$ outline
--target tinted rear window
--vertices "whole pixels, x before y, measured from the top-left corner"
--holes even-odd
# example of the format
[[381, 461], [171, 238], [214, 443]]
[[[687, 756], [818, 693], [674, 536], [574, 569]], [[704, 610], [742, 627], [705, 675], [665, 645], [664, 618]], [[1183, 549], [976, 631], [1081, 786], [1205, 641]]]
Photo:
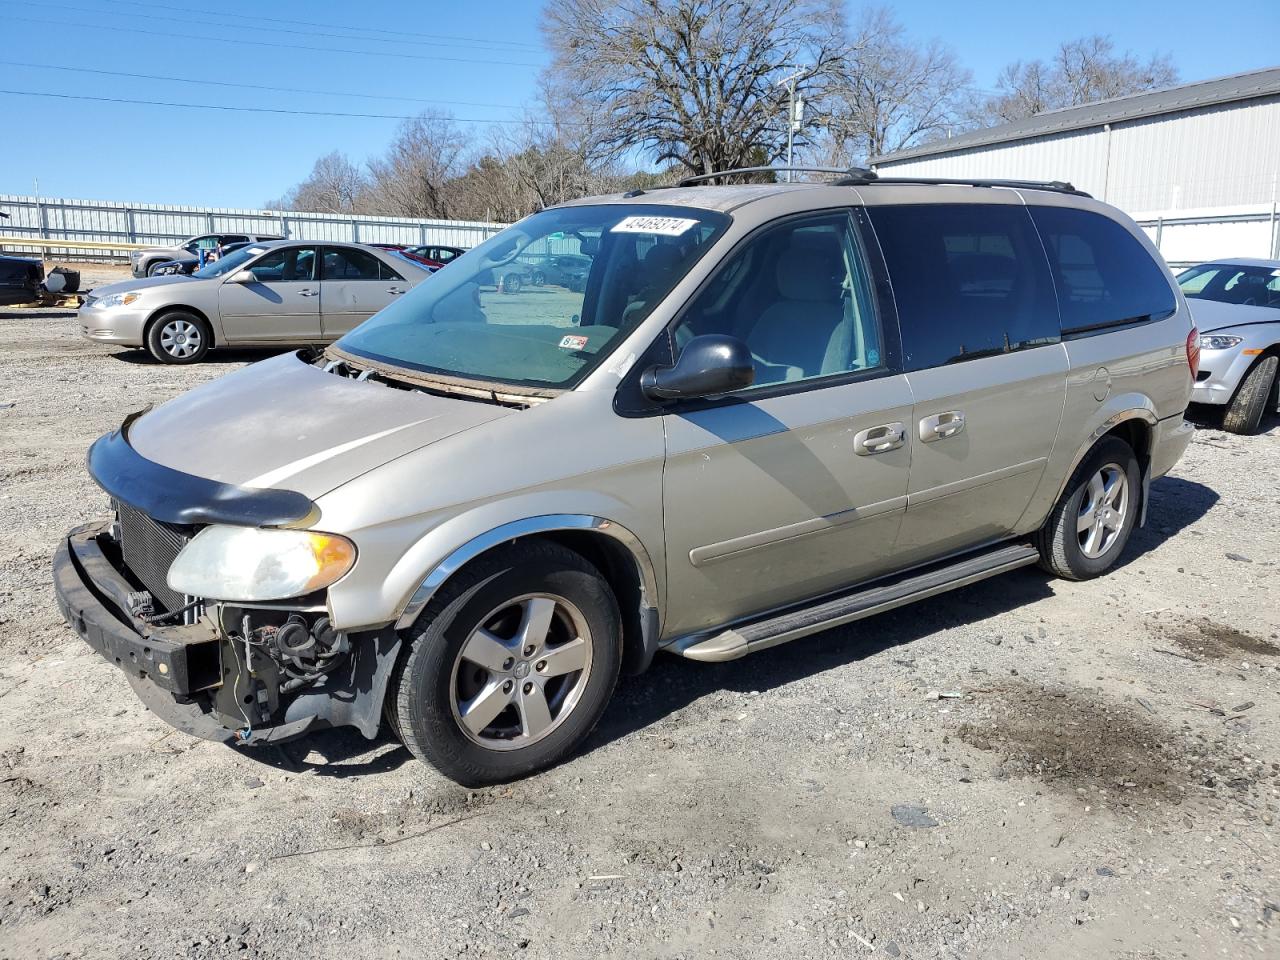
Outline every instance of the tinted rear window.
[[1031, 215], [1043, 238], [1058, 289], [1063, 332], [1067, 333], [1134, 321], [1167, 317], [1177, 308], [1174, 294], [1164, 272], [1142, 245], [1127, 229], [1109, 218], [1090, 211], [1069, 208], [1030, 207]]
[[868, 210], [889, 269], [902, 334], [904, 366], [909, 371], [1057, 342], [1060, 336], [1051, 280], [1038, 237], [1024, 207], [977, 204], [874, 206]]

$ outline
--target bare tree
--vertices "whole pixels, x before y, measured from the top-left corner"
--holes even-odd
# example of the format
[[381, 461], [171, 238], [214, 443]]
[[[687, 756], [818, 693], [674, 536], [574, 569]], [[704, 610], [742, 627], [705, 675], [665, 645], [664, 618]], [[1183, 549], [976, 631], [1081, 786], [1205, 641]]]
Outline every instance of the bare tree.
[[367, 177], [340, 151], [334, 151], [317, 159], [309, 176], [271, 206], [281, 209], [347, 214], [360, 212], [368, 185]]
[[637, 149], [649, 150], [658, 164], [675, 163], [696, 174], [745, 165], [758, 156], [769, 162], [784, 154], [786, 90], [776, 84], [788, 73], [804, 68], [811, 99], [818, 105], [842, 57], [846, 30], [839, 0], [548, 0], [544, 12], [543, 32], [555, 58], [546, 78], [561, 98], [600, 118], [599, 145], [618, 154]]
[[370, 177], [368, 212], [397, 216], [426, 217], [446, 217], [450, 215], [445, 188], [446, 182], [460, 172], [468, 141], [448, 115], [429, 110], [414, 119], [403, 122], [385, 156], [368, 162]]
[[1040, 61], [1016, 62], [1006, 67], [998, 79], [998, 93], [987, 102], [986, 111], [989, 121], [1004, 122], [1022, 119], [1050, 109], [1080, 105], [1129, 94], [1171, 86], [1178, 81], [1178, 72], [1168, 55], [1153, 55], [1144, 62], [1129, 52], [1118, 54], [1111, 39], [1099, 34], [1062, 43], [1049, 65]]
[[886, 8], [874, 8], [865, 12], [848, 44], [848, 51], [833, 89], [824, 147], [828, 161], [860, 162], [948, 134], [964, 126], [971, 102], [969, 70], [963, 68], [951, 50], [935, 40], [921, 46], [909, 41], [902, 26]]

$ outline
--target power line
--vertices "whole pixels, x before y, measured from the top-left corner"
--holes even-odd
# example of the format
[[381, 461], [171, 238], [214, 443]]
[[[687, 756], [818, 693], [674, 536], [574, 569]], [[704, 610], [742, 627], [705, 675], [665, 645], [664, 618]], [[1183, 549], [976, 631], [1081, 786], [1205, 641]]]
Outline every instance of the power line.
[[0, 65], [65, 71], [137, 79], [259, 90], [282, 93], [298, 93], [328, 96], [340, 96], [364, 99], [388, 100], [456, 106], [485, 107], [504, 109], [521, 109], [520, 105], [434, 99], [387, 95], [381, 95], [254, 84], [198, 78], [188, 78], [104, 70], [90, 68], [0, 60]]
[[[229, 112], [250, 112], [282, 115], [401, 120], [413, 120], [418, 118], [411, 115], [398, 115], [308, 110], [191, 103], [84, 95], [21, 90], [0, 89], [0, 95], [11, 95], [138, 105], [171, 107], [176, 108], [215, 110]], [[527, 119], [491, 119], [450, 117], [453, 122], [487, 124], [556, 124], [558, 121]], [[563, 126], [574, 126], [578, 124], [559, 122]]]
[[[167, 39], [181, 39], [276, 48], [305, 50], [329, 53], [343, 53], [384, 58], [389, 57], [422, 61], [529, 67], [539, 67], [539, 64], [504, 60], [463, 58], [384, 51], [372, 51], [244, 39], [215, 37], [167, 32], [143, 30], [136, 28], [92, 24], [84, 26], [94, 31], [103, 30], [160, 37]], [[21, 22], [48, 26], [47, 21], [20, 17], [6, 17], [6, 22]]]
[[[430, 46], [452, 46], [451, 42], [442, 39], [432, 40], [407, 40], [382, 37], [357, 37], [345, 32], [340, 34], [294, 29], [287, 27], [264, 26], [257, 22], [260, 18], [254, 17], [255, 22], [249, 26], [243, 23], [219, 23], [209, 20], [211, 16], [223, 19], [237, 19], [223, 14], [201, 12], [200, 16], [187, 16], [182, 19], [184, 23], [210, 26], [216, 29], [249, 30], [260, 33], [264, 31], [327, 39], [352, 40], [363, 42], [386, 44], [399, 44]], [[465, 48], [477, 52], [487, 49], [494, 52], [507, 53], [531, 53], [536, 51], [520, 49], [505, 48], [477, 39], [471, 42], [484, 45]], [[90, 7], [81, 7], [59, 4], [59, 10], [111, 16], [112, 12]], [[30, 6], [41, 6], [34, 0], [15, 0], [15, 2]], [[134, 3], [155, 10], [155, 5]], [[290, 23], [276, 18], [273, 22]]]
[[[542, 48], [539, 44], [496, 38], [477, 38], [454, 35], [414, 33], [340, 24], [265, 17], [261, 16], [255, 11], [251, 15], [255, 23], [264, 22], [289, 24], [299, 26], [310, 26], [342, 30], [384, 34], [389, 36], [415, 38], [401, 42], [415, 42], [419, 39], [432, 43], [437, 40], [442, 41], [477, 43], [523, 48], [530, 52], [539, 52]], [[174, 9], [169, 3], [146, 3], [139, 0], [105, 0], [105, 2], [170, 11]], [[235, 14], [216, 14], [221, 17], [230, 18]], [[349, 39], [361, 39], [353, 36]]]

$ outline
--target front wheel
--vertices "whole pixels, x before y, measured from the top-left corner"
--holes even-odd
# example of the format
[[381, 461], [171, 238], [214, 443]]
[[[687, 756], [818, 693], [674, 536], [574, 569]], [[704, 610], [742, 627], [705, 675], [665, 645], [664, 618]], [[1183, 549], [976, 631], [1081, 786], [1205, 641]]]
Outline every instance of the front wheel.
[[1275, 356], [1265, 356], [1252, 367], [1243, 379], [1223, 415], [1223, 427], [1226, 431], [1239, 434], [1251, 434], [1257, 431], [1263, 414], [1275, 394], [1277, 368], [1280, 363], [1280, 359]]
[[552, 543], [520, 543], [493, 553], [460, 572], [422, 614], [410, 638], [408, 656], [399, 664], [391, 689], [400, 737], [413, 754], [465, 787], [510, 781], [563, 760], [586, 738], [603, 713], [617, 681], [621, 660], [621, 625], [616, 600], [600, 572], [577, 553]]
[[212, 337], [207, 323], [201, 318], [193, 314], [181, 311], [176, 311], [164, 315], [151, 323], [146, 335], [146, 347], [155, 359], [168, 364], [188, 364], [197, 362], [203, 358], [211, 347]]
[[534, 286], [542, 286], [546, 283], [545, 274], [541, 271], [535, 271], [531, 277], [531, 284]]
[[1119, 558], [1131, 534], [1140, 510], [1141, 480], [1137, 459], [1130, 445], [1117, 437], [1107, 436], [1099, 442], [1076, 470], [1055, 507], [1036, 537], [1042, 568], [1063, 578], [1074, 580], [1090, 579], [1108, 571]]

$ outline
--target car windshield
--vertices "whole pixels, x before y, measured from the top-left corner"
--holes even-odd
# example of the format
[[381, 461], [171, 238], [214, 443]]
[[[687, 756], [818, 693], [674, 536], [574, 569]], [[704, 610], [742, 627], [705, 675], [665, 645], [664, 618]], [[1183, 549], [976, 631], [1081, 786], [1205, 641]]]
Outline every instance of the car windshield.
[[206, 265], [193, 273], [194, 277], [201, 279], [215, 278], [234, 271], [250, 260], [265, 252], [268, 248], [261, 246], [254, 245], [242, 247]]
[[1180, 274], [1177, 280], [1186, 298], [1210, 300], [1231, 304], [1268, 307], [1280, 310], [1280, 266], [1210, 263], [1194, 267]]
[[[337, 342], [338, 349], [352, 355], [423, 373], [541, 388], [569, 388], [578, 382], [656, 307], [721, 233], [730, 220], [726, 215], [693, 208], [631, 204], [553, 208], [524, 219], [469, 251]], [[553, 272], [534, 266], [554, 256], [572, 254], [584, 264], [579, 270]]]

